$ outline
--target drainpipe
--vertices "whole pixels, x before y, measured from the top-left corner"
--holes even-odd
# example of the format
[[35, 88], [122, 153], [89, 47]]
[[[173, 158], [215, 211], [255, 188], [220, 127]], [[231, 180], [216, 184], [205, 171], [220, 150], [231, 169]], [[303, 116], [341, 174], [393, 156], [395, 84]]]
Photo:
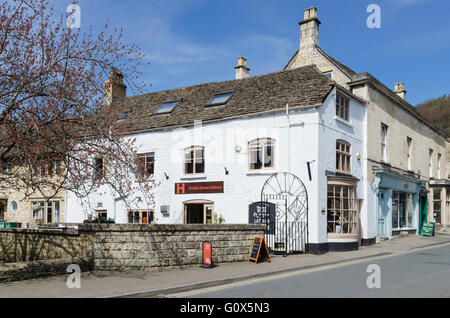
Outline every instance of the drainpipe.
[[291, 171], [291, 133], [291, 126], [289, 112], [289, 104], [286, 104], [286, 113], [288, 125], [288, 171], [289, 175]]

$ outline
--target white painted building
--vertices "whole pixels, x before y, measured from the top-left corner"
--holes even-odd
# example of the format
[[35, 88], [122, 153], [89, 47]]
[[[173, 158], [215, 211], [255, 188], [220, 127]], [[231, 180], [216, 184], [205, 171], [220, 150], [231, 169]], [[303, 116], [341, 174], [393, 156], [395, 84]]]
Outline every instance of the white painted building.
[[[136, 139], [143, 157], [148, 159], [146, 169], [158, 185], [154, 190], [154, 204], [147, 202], [148, 193], [139, 192], [127, 199], [133, 206], [129, 207], [106, 186], [101, 187], [89, 197], [94, 208], [87, 212], [115, 219], [116, 223], [138, 223], [179, 224], [221, 222], [232, 224], [249, 223], [249, 206], [262, 200], [262, 188], [271, 176], [296, 176], [303, 182], [308, 198], [307, 230], [302, 231], [308, 233], [307, 247], [311, 253], [320, 253], [332, 249], [352, 249], [358, 247], [358, 238], [372, 239], [364, 236], [369, 232], [364, 200], [367, 196], [367, 173], [366, 148], [367, 116], [365, 103], [325, 76], [313, 65], [261, 76], [249, 77], [245, 58], [240, 58], [236, 68], [237, 80], [206, 84], [125, 98], [130, 110], [125, 119], [135, 132], [128, 137]], [[67, 223], [79, 223], [88, 218], [80, 202], [72, 193], [67, 193]], [[291, 195], [282, 193], [285, 187], [274, 189], [280, 196], [289, 197], [289, 205], [293, 204], [299, 191], [292, 190], [295, 178], [285, 183], [290, 185]], [[302, 195], [297, 208], [288, 208], [289, 213], [306, 215], [303, 206], [306, 198]], [[336, 212], [331, 220], [327, 212], [331, 203]], [[284, 211], [279, 211], [278, 216], [282, 216]], [[330, 199], [329, 191], [334, 191]], [[311, 179], [308, 170], [308, 164], [311, 172]]]

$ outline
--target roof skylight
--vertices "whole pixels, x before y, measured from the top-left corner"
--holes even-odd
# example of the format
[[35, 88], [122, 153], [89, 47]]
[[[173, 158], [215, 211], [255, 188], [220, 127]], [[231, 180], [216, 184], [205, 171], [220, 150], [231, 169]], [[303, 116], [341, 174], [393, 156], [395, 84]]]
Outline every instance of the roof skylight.
[[168, 114], [172, 113], [174, 109], [177, 105], [180, 102], [178, 101], [171, 101], [173, 102], [168, 102], [162, 103], [156, 111], [155, 114]]
[[227, 92], [229, 93], [225, 93], [217, 94], [210, 100], [206, 106], [208, 107], [215, 106], [225, 105], [230, 99], [233, 96], [234, 92]]

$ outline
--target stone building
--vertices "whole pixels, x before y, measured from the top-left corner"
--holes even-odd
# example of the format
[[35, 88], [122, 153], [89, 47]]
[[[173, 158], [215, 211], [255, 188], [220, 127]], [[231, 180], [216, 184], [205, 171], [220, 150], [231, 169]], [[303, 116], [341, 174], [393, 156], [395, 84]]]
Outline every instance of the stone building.
[[[53, 190], [43, 188], [42, 191], [36, 191], [26, 196], [27, 190], [13, 189], [7, 186], [1, 186], [0, 193], [0, 221], [19, 223], [21, 227], [33, 227], [40, 224], [45, 224], [66, 223], [66, 195], [65, 191], [59, 191], [55, 194]], [[14, 169], [19, 169], [21, 168], [8, 163], [3, 170], [2, 178], [8, 178]], [[58, 178], [58, 175], [50, 175], [47, 173], [43, 173], [42, 178]], [[60, 167], [55, 166], [55, 171], [60, 169]], [[48, 200], [49, 196], [53, 199]]]
[[[68, 209], [67, 222], [78, 223], [87, 218], [86, 212], [113, 218], [118, 224], [207, 224], [216, 223], [239, 224], [251, 222], [263, 208], [274, 209], [266, 215], [272, 227], [269, 244], [272, 249], [318, 253], [329, 250], [358, 249], [358, 240], [371, 239], [360, 235], [360, 201], [367, 196], [362, 180], [367, 179], [363, 159], [365, 155], [366, 105], [362, 100], [343, 87], [333, 82], [312, 65], [250, 78], [246, 59], [241, 57], [236, 68], [236, 79], [223, 82], [209, 83], [125, 98], [127, 110], [119, 124], [127, 125], [131, 132], [128, 137], [136, 140], [143, 165], [143, 174], [136, 176], [136, 183], [152, 180], [158, 185], [151, 194], [144, 191], [138, 191], [129, 196], [125, 202], [106, 185], [98, 188], [89, 198], [93, 209], [85, 211], [80, 200], [71, 193], [67, 194]], [[327, 185], [333, 181], [333, 202], [336, 206], [336, 213], [332, 220], [327, 218]], [[341, 116], [353, 123], [351, 128], [335, 118], [337, 99], [340, 107], [351, 107], [352, 113], [343, 111]], [[335, 232], [333, 236], [327, 234], [327, 226]]]
[[[447, 192], [449, 170], [449, 143], [445, 134], [441, 130], [406, 101], [406, 91], [403, 83], [397, 83], [392, 90], [368, 73], [358, 73], [330, 56], [319, 47], [319, 27], [321, 23], [318, 18], [316, 7], [305, 9], [304, 20], [300, 22], [300, 47], [286, 66], [287, 70], [314, 64], [324, 74], [366, 102], [368, 120], [365, 135], [367, 139], [367, 155], [365, 159], [367, 166], [367, 178], [364, 182], [368, 195], [362, 209], [368, 213], [366, 218], [361, 221], [369, 223], [362, 227], [368, 230], [367, 237], [388, 237], [403, 231], [419, 233], [423, 223], [430, 222], [449, 224], [449, 196]], [[353, 127], [350, 119], [343, 124]]]

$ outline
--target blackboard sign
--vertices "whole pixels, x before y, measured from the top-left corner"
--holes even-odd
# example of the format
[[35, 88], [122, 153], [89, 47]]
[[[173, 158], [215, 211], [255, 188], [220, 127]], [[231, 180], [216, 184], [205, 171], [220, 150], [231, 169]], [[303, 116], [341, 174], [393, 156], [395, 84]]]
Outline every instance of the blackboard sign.
[[251, 251], [250, 256], [248, 261], [251, 262], [257, 263], [262, 262], [268, 260], [270, 263], [271, 261], [268, 249], [264, 238], [260, 237], [256, 237], [254, 240]]
[[424, 236], [428, 236], [433, 237], [434, 235], [435, 227], [435, 223], [424, 223], [422, 229], [422, 235]]
[[275, 235], [275, 228], [276, 208], [275, 204], [267, 202], [257, 202], [249, 205], [249, 224], [267, 224], [267, 234]]

